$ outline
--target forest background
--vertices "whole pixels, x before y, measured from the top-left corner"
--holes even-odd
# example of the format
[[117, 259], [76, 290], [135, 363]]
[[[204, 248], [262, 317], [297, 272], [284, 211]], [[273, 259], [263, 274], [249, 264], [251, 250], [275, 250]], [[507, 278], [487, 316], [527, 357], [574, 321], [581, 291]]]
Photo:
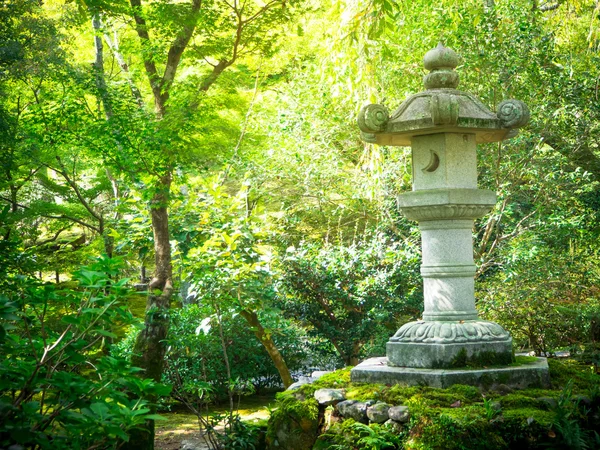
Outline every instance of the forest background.
[[323, 2], [276, 0], [107, 1], [7, 0], [0, 3], [0, 332], [0, 414], [12, 424], [0, 430], [3, 438], [43, 441], [52, 429], [67, 441], [90, 427], [89, 443], [128, 441], [135, 426], [153, 422], [156, 401], [168, 394], [193, 408], [196, 402], [292, 382], [293, 377], [310, 369], [353, 365], [365, 357], [384, 354], [385, 342], [402, 323], [420, 317], [421, 304], [419, 229], [397, 212], [395, 195], [410, 189], [411, 169], [408, 149], [379, 147], [361, 142], [354, 120], [365, 103], [383, 103], [394, 110], [409, 94], [422, 90], [422, 56], [441, 41], [462, 55], [460, 89], [473, 93], [493, 109], [505, 98], [521, 98], [531, 108], [532, 123], [511, 141], [479, 147], [479, 184], [498, 193], [498, 206], [474, 226], [478, 308], [484, 317], [497, 321], [512, 333], [517, 347], [548, 355], [559, 349], [587, 352], [600, 337], [599, 277], [600, 219], [600, 1], [339, 1]]

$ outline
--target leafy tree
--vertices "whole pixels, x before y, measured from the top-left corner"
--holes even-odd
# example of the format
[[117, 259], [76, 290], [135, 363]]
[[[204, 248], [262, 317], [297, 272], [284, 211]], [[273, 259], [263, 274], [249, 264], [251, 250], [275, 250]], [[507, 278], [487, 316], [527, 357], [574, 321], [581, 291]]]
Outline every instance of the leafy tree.
[[368, 343], [381, 353], [389, 336], [395, 332], [401, 321], [417, 317], [420, 313], [418, 281], [416, 272], [417, 256], [411, 249], [406, 249], [381, 235], [375, 235], [348, 246], [332, 245], [321, 248], [307, 247], [297, 249], [290, 249], [282, 264], [281, 299], [282, 306], [288, 315], [297, 319], [314, 334], [324, 337], [331, 342], [346, 365], [356, 365], [361, 357], [367, 356], [365, 351]]

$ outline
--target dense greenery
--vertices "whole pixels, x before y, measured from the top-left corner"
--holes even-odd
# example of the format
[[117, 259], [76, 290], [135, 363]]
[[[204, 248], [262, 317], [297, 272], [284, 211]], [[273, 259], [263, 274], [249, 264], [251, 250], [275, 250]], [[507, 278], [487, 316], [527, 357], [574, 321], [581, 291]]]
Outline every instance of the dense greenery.
[[[597, 431], [600, 422], [600, 377], [590, 372], [587, 365], [574, 360], [551, 361], [550, 369], [553, 386], [547, 389], [532, 388], [514, 391], [501, 384], [497, 389], [483, 391], [473, 386], [455, 385], [447, 389], [416, 386], [365, 384], [350, 383], [349, 370], [341, 370], [326, 375], [311, 385], [305, 385], [294, 391], [278, 394], [277, 410], [272, 414], [267, 431], [267, 441], [277, 439], [277, 430], [285, 429], [304, 421], [314, 421], [316, 426], [296, 428], [298, 442], [314, 442], [314, 446], [296, 448], [373, 450], [378, 449], [530, 449], [544, 448], [569, 449], [600, 448], [600, 436]], [[366, 424], [334, 415], [327, 418], [327, 411], [319, 412], [312, 394], [318, 388], [344, 388], [348, 399], [360, 401], [381, 401], [393, 405], [406, 405], [410, 412], [410, 420], [403, 425], [377, 424]], [[526, 364], [526, 358], [521, 358], [521, 362]]]
[[[140, 1], [0, 0], [0, 424], [1, 447], [15, 442], [30, 448], [151, 448], [156, 407], [182, 401], [200, 415], [207, 402], [228, 398], [232, 411], [237, 396], [268, 387], [289, 385], [296, 376], [318, 368], [340, 367], [383, 352], [386, 339], [403, 323], [421, 316], [419, 229], [399, 214], [394, 196], [411, 188], [411, 156], [406, 149], [361, 143], [355, 121], [360, 106], [375, 101], [395, 109], [408, 94], [422, 90], [422, 56], [441, 40], [461, 54], [460, 89], [474, 93], [493, 109], [505, 98], [519, 98], [530, 106], [533, 120], [514, 140], [479, 147], [479, 185], [498, 192], [497, 207], [474, 227], [478, 306], [484, 317], [498, 321], [512, 333], [516, 348], [551, 355], [560, 349], [576, 353], [598, 370], [600, 331], [600, 3], [595, 0], [546, 1], [528, 0], [405, 0]], [[369, 430], [348, 423], [338, 434], [369, 440]], [[250, 434], [229, 414], [229, 430]]]

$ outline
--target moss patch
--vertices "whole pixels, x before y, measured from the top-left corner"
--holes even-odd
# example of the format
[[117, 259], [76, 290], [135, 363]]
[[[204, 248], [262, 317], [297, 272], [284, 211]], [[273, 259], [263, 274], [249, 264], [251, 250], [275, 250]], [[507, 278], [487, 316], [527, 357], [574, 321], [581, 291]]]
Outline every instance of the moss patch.
[[[347, 398], [360, 401], [375, 400], [397, 405], [406, 405], [409, 409], [411, 418], [408, 424], [393, 429], [381, 426], [356, 424], [348, 420], [333, 425], [318, 438], [314, 448], [321, 449], [335, 448], [362, 449], [458, 449], [568, 448], [569, 436], [576, 434], [586, 440], [590, 448], [594, 448], [594, 430], [600, 427], [600, 376], [593, 373], [590, 366], [573, 361], [550, 360], [553, 389], [533, 389], [517, 390], [507, 393], [481, 390], [473, 386], [455, 385], [447, 389], [441, 389], [422, 386], [383, 385], [350, 382], [349, 368], [326, 375], [313, 385], [302, 386], [296, 393], [310, 400], [316, 388], [343, 388]], [[533, 357], [517, 357], [513, 365], [531, 364], [537, 360]], [[293, 402], [303, 403], [294, 398], [294, 393], [286, 393], [281, 395], [289, 401], [288, 410]], [[399, 444], [387, 436], [390, 431], [400, 440]], [[562, 388], [571, 380], [572, 390]], [[579, 399], [583, 394], [585, 401]]]

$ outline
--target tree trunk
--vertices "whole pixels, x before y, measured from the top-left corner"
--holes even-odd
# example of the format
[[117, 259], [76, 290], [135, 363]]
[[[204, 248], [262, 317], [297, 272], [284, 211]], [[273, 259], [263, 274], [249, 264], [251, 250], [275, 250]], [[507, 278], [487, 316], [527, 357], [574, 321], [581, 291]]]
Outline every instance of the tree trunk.
[[254, 311], [242, 310], [240, 313], [252, 328], [255, 335], [257, 337], [268, 353], [279, 373], [285, 388], [289, 387], [293, 382], [293, 380], [286, 363], [271, 337], [266, 333], [259, 320], [257, 315]]
[[[144, 329], [138, 334], [132, 358], [133, 365], [143, 368], [145, 376], [157, 382], [161, 381], [164, 366], [165, 350], [164, 341], [167, 336], [169, 321], [168, 315], [171, 295], [173, 290], [172, 281], [172, 271], [168, 219], [168, 206], [171, 178], [168, 174], [161, 179], [161, 183], [151, 202], [151, 216], [154, 239], [155, 259], [156, 267], [154, 277], [150, 283], [148, 296]], [[134, 430], [130, 435], [130, 442], [123, 448], [127, 450], [154, 450], [155, 421], [147, 421], [143, 429]]]

